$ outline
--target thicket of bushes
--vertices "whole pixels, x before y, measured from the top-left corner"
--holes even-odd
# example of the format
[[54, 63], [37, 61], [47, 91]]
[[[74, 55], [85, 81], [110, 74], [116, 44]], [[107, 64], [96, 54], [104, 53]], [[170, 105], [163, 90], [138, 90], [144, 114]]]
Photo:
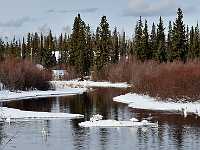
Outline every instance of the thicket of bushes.
[[142, 62], [137, 60], [133, 57], [127, 59], [123, 58], [118, 64], [112, 64], [105, 67], [102, 71], [97, 74], [93, 74], [93, 80], [108, 80], [114, 82], [129, 82], [132, 86], [132, 91], [138, 93], [143, 94], [147, 94], [151, 96], [156, 97], [163, 99], [167, 99], [171, 98], [173, 99], [177, 99], [196, 100], [200, 99], [200, 61], [188, 61], [185, 65], [181, 62], [165, 63], [159, 63], [154, 61], [150, 61]]
[[22, 60], [14, 58], [8, 58], [1, 62], [0, 63], [0, 82], [2, 82], [7, 89], [14, 90], [26, 90], [35, 89], [42, 90], [46, 90], [50, 88], [50, 85], [48, 81], [50, 81], [52, 77], [52, 73], [50, 71], [46, 70], [42, 70], [37, 67], [29, 61], [27, 60]]

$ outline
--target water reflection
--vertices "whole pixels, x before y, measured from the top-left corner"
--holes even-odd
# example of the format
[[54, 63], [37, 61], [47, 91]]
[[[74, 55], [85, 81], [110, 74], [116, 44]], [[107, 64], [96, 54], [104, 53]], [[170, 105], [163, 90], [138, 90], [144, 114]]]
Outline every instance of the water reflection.
[[[13, 123], [9, 126], [4, 123], [0, 123], [0, 144], [2, 148], [5, 141], [7, 141], [11, 136], [17, 132], [19, 132], [18, 136], [5, 147], [5, 149], [10, 150], [14, 149], [25, 150], [27, 149], [32, 150], [38, 149], [51, 150], [73, 149], [75, 150], [79, 149], [84, 150], [102, 150], [106, 149], [110, 150], [143, 149], [153, 150], [160, 149], [186, 149], [184, 150], [193, 149], [199, 149], [200, 143], [200, 118], [196, 118], [195, 116], [188, 116], [186, 119], [179, 114], [174, 115], [170, 113], [157, 112], [140, 110], [134, 110], [127, 107], [126, 105], [111, 101], [113, 97], [127, 92], [126, 90], [108, 89], [96, 89], [96, 90], [80, 95], [55, 98], [46, 98], [31, 100], [16, 101], [3, 103], [4, 106], [25, 110], [40, 111], [63, 112], [84, 114], [86, 118], [75, 120], [59, 120], [43, 121], [23, 122]], [[148, 128], [94, 128], [90, 129], [86, 128], [79, 128], [78, 123], [85, 120], [89, 120], [92, 115], [97, 113], [101, 114], [106, 119], [126, 120], [135, 117], [140, 120], [143, 118], [147, 118], [151, 116], [153, 121], [159, 121], [159, 128], [154, 129]], [[46, 134], [47, 135], [43, 136], [43, 128]]]

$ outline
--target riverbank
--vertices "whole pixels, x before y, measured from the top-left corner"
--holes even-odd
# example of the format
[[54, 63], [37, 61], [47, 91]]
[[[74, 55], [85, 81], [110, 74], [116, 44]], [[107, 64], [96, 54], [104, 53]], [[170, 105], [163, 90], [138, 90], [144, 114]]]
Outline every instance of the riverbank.
[[128, 104], [129, 107], [136, 109], [149, 110], [158, 111], [162, 111], [177, 112], [177, 113], [181, 112], [186, 118], [188, 113], [194, 114], [198, 116], [200, 116], [200, 102], [189, 102], [185, 103], [181, 102], [174, 103], [176, 102], [166, 102], [155, 100], [157, 99], [149, 96], [130, 93], [127, 94], [118, 96], [113, 98], [114, 101], [126, 104]]
[[68, 118], [70, 119], [83, 118], [84, 116], [80, 114], [76, 114], [62, 113], [43, 112], [26, 111], [24, 111], [17, 109], [10, 108], [4, 107], [0, 107], [0, 121], [2, 121], [4, 120], [8, 122], [16, 121], [16, 119], [19, 120], [29, 120], [46, 119], [64, 119]]
[[73, 80], [65, 81], [53, 81], [49, 82], [54, 86], [54, 88], [58, 89], [63, 88], [70, 87], [87, 88], [98, 88], [96, 87], [101, 88], [127, 88], [131, 86], [129, 85], [125, 82], [118, 83], [104, 82], [97, 82], [89, 80], [80, 81], [77, 79]]
[[87, 91], [87, 89], [85, 88], [71, 88], [67, 87], [63, 89], [50, 90], [46, 91], [33, 90], [35, 91], [23, 91], [13, 92], [6, 90], [0, 91], [0, 101], [8, 101], [17, 100], [26, 99], [41, 98], [50, 97], [67, 96], [72, 95], [81, 94]]

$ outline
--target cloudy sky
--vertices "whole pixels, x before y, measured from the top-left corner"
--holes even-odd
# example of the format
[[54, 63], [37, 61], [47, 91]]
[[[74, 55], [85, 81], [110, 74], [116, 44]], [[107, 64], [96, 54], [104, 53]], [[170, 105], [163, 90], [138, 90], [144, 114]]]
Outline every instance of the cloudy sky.
[[140, 15], [144, 18], [148, 20], [150, 25], [153, 21], [157, 22], [159, 15], [163, 16], [166, 24], [171, 19], [175, 18], [177, 8], [180, 7], [184, 10], [186, 24], [194, 25], [200, 17], [200, 0], [133, 0], [0, 0], [1, 3], [0, 8], [0, 36], [3, 37], [7, 36], [10, 37], [14, 36], [19, 37], [24, 35], [28, 32], [46, 32], [50, 29], [52, 29], [53, 33], [57, 34], [61, 32], [70, 32], [73, 23], [74, 17], [78, 14], [76, 13], [81, 13], [81, 16], [86, 23], [90, 24], [94, 31], [99, 22], [102, 15], [106, 15], [112, 29], [116, 25], [120, 31], [126, 31], [129, 37], [133, 32], [136, 20], [138, 19]]

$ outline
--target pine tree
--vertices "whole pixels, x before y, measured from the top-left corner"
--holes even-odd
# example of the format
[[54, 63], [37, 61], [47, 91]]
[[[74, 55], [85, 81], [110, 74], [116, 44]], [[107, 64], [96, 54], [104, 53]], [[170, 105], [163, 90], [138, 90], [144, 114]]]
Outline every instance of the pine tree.
[[44, 44], [44, 48], [43, 55], [44, 65], [48, 68], [53, 67], [56, 63], [55, 54], [53, 54], [54, 48], [55, 48], [54, 43], [54, 42], [51, 30], [50, 31], [47, 37], [45, 37]]
[[152, 58], [152, 54], [150, 50], [149, 44], [149, 40], [148, 27], [147, 20], [145, 20], [145, 24], [143, 32], [142, 41], [143, 52], [142, 50], [143, 54], [142, 55], [142, 60], [152, 59], [150, 58]]
[[120, 35], [119, 44], [120, 58], [127, 55], [127, 47], [126, 38], [126, 34], [124, 31], [121, 37]]
[[93, 48], [92, 34], [90, 28], [90, 27], [88, 24], [86, 27], [86, 54], [84, 58], [85, 60], [84, 59], [85, 63], [84, 70], [86, 73], [86, 75], [89, 75], [90, 69], [92, 68], [93, 64], [94, 57]]
[[172, 24], [170, 20], [169, 23], [168, 31], [167, 40], [167, 49], [168, 59], [171, 63], [173, 61], [172, 52], [172, 35], [173, 33], [172, 28]]
[[112, 64], [113, 63], [117, 63], [119, 60], [119, 39], [118, 34], [116, 26], [113, 32], [112, 39], [112, 44], [111, 59]]
[[26, 49], [25, 56], [26, 54], [25, 58], [27, 59], [30, 59], [31, 61], [32, 57], [32, 51], [31, 46], [32, 40], [31, 33], [28, 33], [27, 39], [27, 43], [26, 46], [27, 44]]
[[150, 37], [150, 45], [151, 55], [152, 53], [151, 58], [155, 60], [156, 60], [157, 56], [157, 37], [156, 33], [157, 35], [156, 31], [156, 27], [154, 23], [153, 23]]
[[22, 55], [22, 59], [25, 59], [26, 57], [26, 45], [24, 37], [23, 36], [22, 45], [21, 53]]
[[181, 9], [179, 8], [178, 8], [176, 21], [174, 22], [173, 31], [172, 42], [173, 48], [172, 57], [173, 61], [174, 59], [184, 61], [182, 62], [186, 62], [187, 58], [188, 50], [186, 46], [186, 39], [185, 30], [185, 26], [183, 22], [183, 14]]
[[86, 49], [86, 27], [85, 23], [81, 18], [79, 13], [77, 17], [75, 17], [73, 28], [73, 31], [71, 35], [71, 45], [69, 62], [70, 64], [71, 65], [76, 67], [77, 72], [79, 72], [81, 76], [84, 76], [86, 74], [87, 70], [85, 68], [86, 63], [85, 61]]
[[99, 56], [97, 57], [98, 61], [97, 59], [98, 65], [98, 70], [102, 69], [103, 66], [108, 64], [110, 61], [111, 60], [110, 55], [110, 49], [112, 48], [111, 33], [109, 29], [109, 23], [107, 21], [106, 16], [103, 16], [101, 19], [99, 31], [98, 30], [99, 34], [99, 46], [98, 50], [99, 50], [98, 54]]
[[194, 59], [195, 57], [194, 44], [194, 33], [195, 35], [194, 31], [194, 27], [192, 26], [190, 31], [189, 40], [189, 49], [188, 56], [190, 59]]
[[194, 36], [193, 43], [194, 57], [198, 57], [196, 58], [200, 57], [200, 38], [199, 31], [199, 27], [198, 22], [195, 28]]
[[157, 30], [157, 47], [158, 45], [157, 49], [158, 47], [157, 52], [157, 58], [159, 61], [160, 62], [166, 62], [167, 60], [167, 56], [165, 44], [165, 36], [164, 29], [165, 31], [163, 24], [162, 18], [160, 16], [159, 24], [156, 26], [158, 27]]
[[0, 37], [0, 62], [4, 59], [5, 55], [5, 46], [3, 41]]
[[143, 25], [141, 17], [140, 18], [136, 25], [135, 32], [135, 36], [134, 40], [135, 46], [135, 52], [137, 59], [139, 59], [143, 61], [144, 59], [144, 51], [142, 43], [143, 31]]

